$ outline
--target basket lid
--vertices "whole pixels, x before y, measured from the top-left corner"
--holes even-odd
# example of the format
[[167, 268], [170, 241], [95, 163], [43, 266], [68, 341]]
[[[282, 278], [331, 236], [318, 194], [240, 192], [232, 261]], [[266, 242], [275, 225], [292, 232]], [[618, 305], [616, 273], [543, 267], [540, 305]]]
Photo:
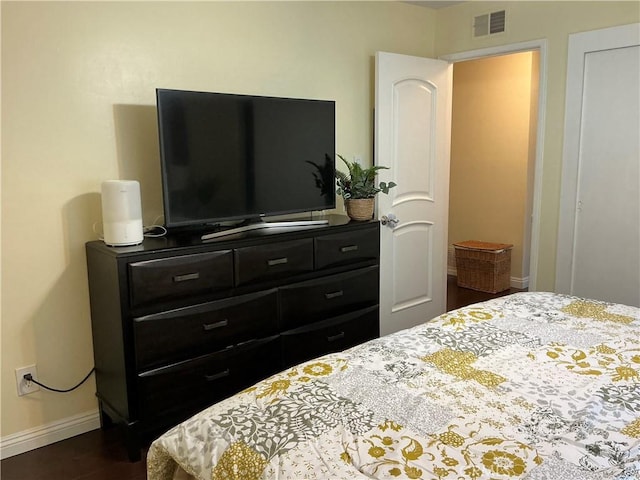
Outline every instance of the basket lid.
[[457, 248], [473, 250], [498, 251], [505, 250], [513, 248], [512, 244], [495, 243], [479, 241], [471, 240], [460, 242], [452, 244]]

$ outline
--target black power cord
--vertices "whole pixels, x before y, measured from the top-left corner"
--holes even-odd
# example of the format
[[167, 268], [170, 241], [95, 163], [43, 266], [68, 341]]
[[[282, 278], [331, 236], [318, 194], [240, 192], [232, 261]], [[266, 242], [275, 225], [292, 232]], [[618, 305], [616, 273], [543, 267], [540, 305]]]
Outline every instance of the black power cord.
[[76, 389], [82, 385], [91, 375], [95, 370], [94, 366], [90, 371], [84, 378], [83, 380], [73, 387], [66, 389], [58, 389], [47, 386], [35, 380], [30, 373], [24, 375], [23, 377], [25, 381], [31, 382], [47, 390], [60, 393], [65, 393], [70, 392]]

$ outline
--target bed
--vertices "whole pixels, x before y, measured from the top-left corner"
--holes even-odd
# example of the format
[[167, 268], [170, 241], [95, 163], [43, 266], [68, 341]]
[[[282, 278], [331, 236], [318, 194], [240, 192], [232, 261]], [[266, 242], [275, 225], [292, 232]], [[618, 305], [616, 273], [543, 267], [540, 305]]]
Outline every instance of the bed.
[[640, 309], [633, 307], [544, 292], [516, 293], [449, 312], [424, 324], [383, 337], [339, 353], [327, 355], [283, 371], [203, 411], [162, 435], [150, 447], [147, 456], [148, 480], [195, 479], [415, 479], [640, 480]]

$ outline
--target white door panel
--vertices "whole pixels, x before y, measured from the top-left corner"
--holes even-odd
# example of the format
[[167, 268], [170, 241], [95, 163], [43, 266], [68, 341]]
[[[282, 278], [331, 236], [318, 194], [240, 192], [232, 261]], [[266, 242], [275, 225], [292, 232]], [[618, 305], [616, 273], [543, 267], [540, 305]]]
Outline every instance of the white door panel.
[[640, 121], [640, 46], [591, 53], [586, 56], [581, 151], [578, 185], [578, 201], [573, 258], [573, 291], [587, 297], [640, 305], [640, 152], [639, 143]]
[[570, 39], [566, 121], [561, 210], [559, 230], [556, 287], [556, 291], [614, 302], [640, 306], [640, 136], [640, 45], [640, 25], [636, 24], [602, 31], [577, 34]]
[[[393, 150], [389, 158], [398, 183], [403, 193], [394, 198], [393, 203], [397, 204], [403, 201], [411, 201], [417, 196], [427, 199], [432, 197], [433, 185], [434, 145], [432, 127], [435, 123], [434, 115], [435, 111], [435, 86], [428, 82], [413, 79], [399, 81], [393, 88], [393, 104], [394, 108], [390, 125], [393, 129]], [[420, 169], [416, 170], [416, 165], [421, 165]]]
[[[433, 226], [430, 222], [404, 222], [394, 229], [392, 233], [393, 239], [391, 243], [393, 249], [392, 256], [396, 263], [393, 271], [395, 278], [391, 286], [393, 293], [390, 313], [395, 314], [404, 310], [428, 303], [433, 301], [433, 278], [429, 267], [431, 254], [433, 247], [432, 236]], [[417, 250], [421, 250], [421, 254], [414, 257], [409, 255], [402, 255], [406, 251]]]
[[379, 52], [376, 57], [376, 92], [375, 163], [390, 168], [379, 172], [379, 180], [398, 183], [387, 195], [378, 195], [377, 204], [378, 217], [394, 214], [400, 222], [394, 228], [382, 227], [380, 268], [381, 284], [381, 334], [387, 334], [422, 323], [444, 312], [446, 308], [446, 272], [451, 94], [452, 73], [451, 65], [444, 61]]

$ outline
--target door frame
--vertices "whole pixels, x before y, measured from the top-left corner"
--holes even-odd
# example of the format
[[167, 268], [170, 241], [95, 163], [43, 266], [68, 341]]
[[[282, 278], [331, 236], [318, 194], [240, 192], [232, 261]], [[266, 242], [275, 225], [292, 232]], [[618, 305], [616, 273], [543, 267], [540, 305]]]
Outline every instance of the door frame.
[[555, 285], [558, 292], [569, 293], [573, 291], [576, 214], [576, 205], [578, 198], [578, 181], [579, 177], [581, 136], [585, 59], [586, 53], [623, 47], [637, 44], [640, 31], [640, 23], [631, 24], [571, 34], [568, 40], [568, 52], [564, 127], [560, 205], [557, 245]]
[[540, 243], [540, 216], [542, 197], [543, 155], [546, 109], [547, 85], [547, 41], [543, 39], [535, 40], [474, 50], [440, 56], [437, 58], [453, 63], [469, 60], [478, 59], [531, 51], [539, 51], [539, 78], [538, 115], [536, 137], [536, 150], [534, 164], [531, 220], [531, 235], [529, 251], [529, 291], [536, 291], [538, 263]]

